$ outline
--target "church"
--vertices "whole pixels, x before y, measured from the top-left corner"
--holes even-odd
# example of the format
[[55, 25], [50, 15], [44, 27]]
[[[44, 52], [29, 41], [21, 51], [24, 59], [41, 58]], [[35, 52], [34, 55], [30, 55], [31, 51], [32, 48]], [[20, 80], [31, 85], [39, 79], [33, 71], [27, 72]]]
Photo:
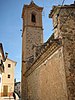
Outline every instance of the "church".
[[53, 19], [54, 32], [44, 44], [43, 39], [43, 32], [42, 19], [42, 15], [43, 7], [40, 7], [36, 5], [32, 0], [29, 5], [24, 5], [22, 13], [23, 24], [22, 37], [22, 72], [21, 77], [22, 75], [21, 86], [21, 94], [22, 100], [75, 100], [75, 3], [70, 5], [54, 6], [50, 12], [49, 17]]

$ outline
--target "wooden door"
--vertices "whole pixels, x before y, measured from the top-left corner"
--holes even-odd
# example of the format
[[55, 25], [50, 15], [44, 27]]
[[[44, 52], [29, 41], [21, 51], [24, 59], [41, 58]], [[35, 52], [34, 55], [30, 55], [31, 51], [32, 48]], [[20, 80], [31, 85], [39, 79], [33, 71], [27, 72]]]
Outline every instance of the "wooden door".
[[3, 96], [8, 96], [8, 86], [3, 86]]

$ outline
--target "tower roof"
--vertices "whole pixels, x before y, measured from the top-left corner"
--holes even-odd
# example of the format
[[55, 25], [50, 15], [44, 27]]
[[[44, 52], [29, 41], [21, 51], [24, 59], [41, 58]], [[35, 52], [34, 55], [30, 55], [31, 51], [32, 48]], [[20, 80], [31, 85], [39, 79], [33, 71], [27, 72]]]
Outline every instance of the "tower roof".
[[31, 4], [35, 3], [33, 2], [35, 1], [31, 0]]
[[35, 4], [33, 0], [31, 0], [30, 4], [28, 5], [24, 4], [23, 10], [22, 13], [22, 18], [25, 10], [25, 9], [34, 8], [38, 9], [40, 11], [44, 10], [43, 9], [43, 7], [39, 7], [39, 6]]

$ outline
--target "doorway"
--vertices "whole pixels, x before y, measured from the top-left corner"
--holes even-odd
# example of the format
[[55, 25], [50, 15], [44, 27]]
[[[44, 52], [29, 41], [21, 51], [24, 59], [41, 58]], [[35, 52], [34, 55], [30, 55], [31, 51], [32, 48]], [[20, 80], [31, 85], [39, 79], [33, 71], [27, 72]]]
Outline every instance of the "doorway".
[[8, 86], [6, 85], [4, 86], [3, 87], [3, 96], [8, 96]]

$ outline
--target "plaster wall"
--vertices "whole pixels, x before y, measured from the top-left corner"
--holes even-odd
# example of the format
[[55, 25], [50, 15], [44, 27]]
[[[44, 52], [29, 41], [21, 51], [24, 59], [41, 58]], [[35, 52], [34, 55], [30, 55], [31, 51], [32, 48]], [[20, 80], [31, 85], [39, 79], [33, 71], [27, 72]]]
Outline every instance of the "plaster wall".
[[58, 49], [54, 54], [49, 57], [39, 66], [27, 77], [28, 89], [28, 100], [68, 100], [67, 95], [66, 81], [65, 76], [64, 62], [63, 59], [63, 47], [62, 47]]

